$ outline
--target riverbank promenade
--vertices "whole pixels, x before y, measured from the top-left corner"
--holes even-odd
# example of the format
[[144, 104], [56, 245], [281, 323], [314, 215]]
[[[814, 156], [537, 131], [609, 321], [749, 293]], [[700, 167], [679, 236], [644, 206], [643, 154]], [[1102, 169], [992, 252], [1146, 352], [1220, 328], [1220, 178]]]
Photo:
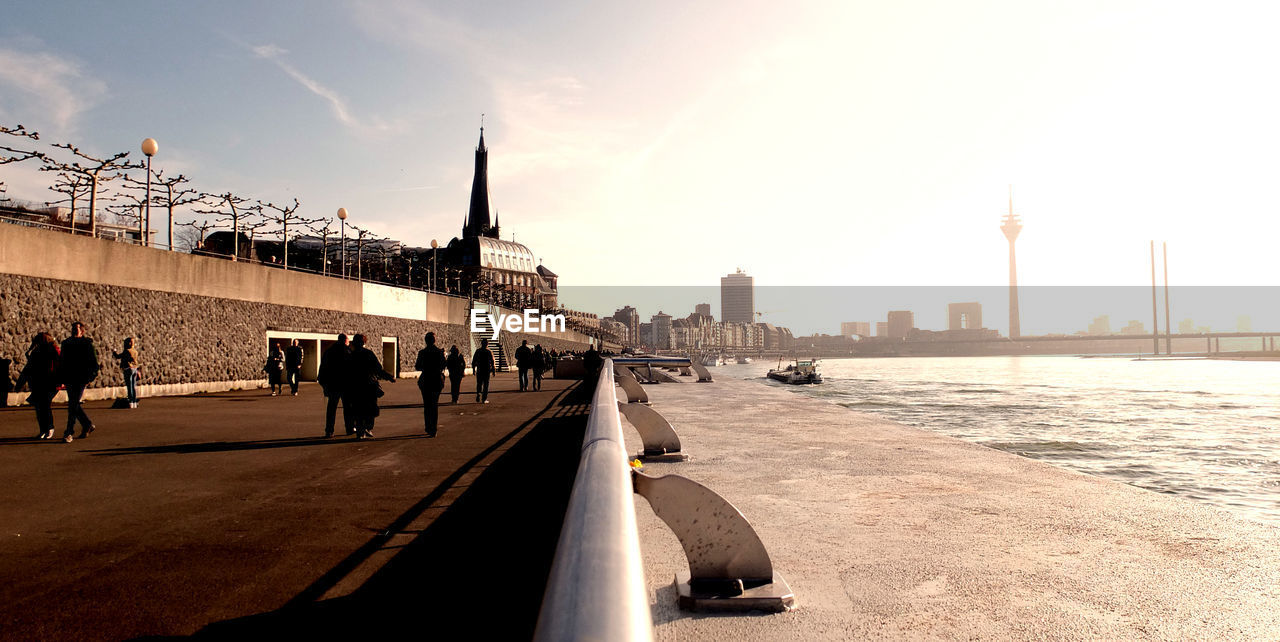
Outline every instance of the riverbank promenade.
[[[672, 577], [688, 568], [679, 542], [642, 499], [637, 498], [637, 517], [657, 640], [991, 639], [996, 640], [1162, 639], [1253, 640], [1280, 638], [1280, 528], [1241, 519], [1195, 500], [1153, 492], [902, 425], [758, 380], [745, 380], [730, 366], [714, 369], [715, 383], [645, 385], [651, 407], [666, 416], [679, 434], [688, 462], [645, 464], [646, 475], [680, 474], [713, 489], [743, 512], [769, 551], [774, 570], [786, 579], [797, 598], [795, 612], [724, 617], [678, 611]], [[633, 432], [624, 428], [630, 453], [642, 449]]]
[[[345, 437], [323, 438], [325, 404], [318, 385], [303, 385], [299, 396], [272, 397], [263, 389], [184, 397], [143, 398], [138, 410], [110, 409], [107, 401], [85, 405], [98, 429], [85, 440], [40, 442], [30, 407], [0, 410], [0, 639], [114, 639], [179, 636], [254, 639], [265, 633], [289, 632], [291, 639], [332, 639], [336, 635], [398, 630], [424, 636], [523, 639], [531, 636], [576, 468], [588, 407], [571, 382], [546, 379], [543, 392], [518, 393], [514, 373], [496, 376], [488, 405], [474, 403], [474, 378], [465, 379], [460, 405], [441, 405], [439, 437], [425, 438], [421, 396], [412, 378], [388, 385], [372, 441]], [[60, 436], [66, 406], [54, 406]]]

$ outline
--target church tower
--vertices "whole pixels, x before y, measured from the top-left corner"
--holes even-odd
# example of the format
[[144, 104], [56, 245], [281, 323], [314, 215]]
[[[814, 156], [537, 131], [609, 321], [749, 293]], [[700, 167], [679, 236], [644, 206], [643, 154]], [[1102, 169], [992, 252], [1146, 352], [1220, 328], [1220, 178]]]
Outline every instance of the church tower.
[[499, 238], [499, 229], [497, 223], [490, 224], [489, 207], [489, 190], [487, 180], [487, 149], [484, 142], [482, 125], [480, 132], [480, 138], [475, 154], [475, 167], [470, 202], [467, 219], [464, 223], [462, 238], [482, 237]]

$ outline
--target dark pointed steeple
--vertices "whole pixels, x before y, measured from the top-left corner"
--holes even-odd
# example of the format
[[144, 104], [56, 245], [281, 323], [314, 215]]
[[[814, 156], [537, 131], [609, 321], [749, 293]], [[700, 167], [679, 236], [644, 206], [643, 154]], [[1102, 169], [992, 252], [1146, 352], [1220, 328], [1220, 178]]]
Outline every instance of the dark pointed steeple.
[[483, 136], [484, 130], [483, 125], [480, 130], [480, 138], [475, 154], [475, 167], [468, 216], [463, 232], [463, 238], [482, 236], [490, 236], [489, 195], [487, 180], [487, 152]]

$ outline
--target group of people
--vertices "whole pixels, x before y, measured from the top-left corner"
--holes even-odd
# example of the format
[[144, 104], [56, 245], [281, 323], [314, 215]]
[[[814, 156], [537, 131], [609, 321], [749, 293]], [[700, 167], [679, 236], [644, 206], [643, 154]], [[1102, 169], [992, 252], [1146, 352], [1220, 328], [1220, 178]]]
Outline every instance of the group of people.
[[[355, 334], [348, 343], [348, 335], [340, 334], [337, 340], [322, 356], [317, 378], [327, 398], [325, 437], [333, 437], [338, 403], [342, 402], [345, 434], [354, 434], [359, 439], [372, 438], [376, 418], [381, 413], [377, 401], [384, 394], [379, 381], [395, 382], [395, 378], [384, 370], [376, 355], [365, 346], [366, 340], [364, 334]], [[296, 379], [291, 379], [291, 385], [296, 393]], [[294, 340], [290, 348], [298, 343]]]
[[[515, 356], [519, 377], [519, 391], [541, 391], [543, 373], [553, 365], [555, 357], [553, 353], [544, 352], [542, 346], [538, 343], [533, 349], [529, 348], [527, 340], [522, 340], [521, 346], [515, 350]], [[532, 372], [532, 380], [529, 379]]]
[[[62, 436], [63, 441], [70, 443], [76, 438], [76, 425], [80, 426], [79, 438], [86, 438], [97, 429], [83, 408], [84, 389], [99, 375], [100, 365], [96, 349], [91, 338], [87, 337], [85, 324], [77, 321], [70, 325], [71, 336], [59, 344], [50, 332], [40, 332], [33, 336], [26, 354], [26, 362], [14, 386], [14, 390], [21, 390], [25, 385], [31, 393], [27, 400], [35, 409], [39, 439], [52, 439], [56, 431], [52, 409], [52, 400], [60, 389], [66, 390], [68, 406], [67, 424]], [[133, 338], [124, 339], [122, 350], [111, 354], [118, 361], [126, 388], [127, 402], [130, 408], [137, 408], [137, 386], [139, 375], [138, 357]]]
[[292, 396], [297, 396], [304, 358], [304, 354], [297, 339], [291, 339], [287, 348], [282, 349], [278, 343], [271, 350], [263, 370], [268, 376], [268, 381], [271, 391], [271, 396], [278, 396], [283, 394], [283, 387], [285, 380], [290, 387]]

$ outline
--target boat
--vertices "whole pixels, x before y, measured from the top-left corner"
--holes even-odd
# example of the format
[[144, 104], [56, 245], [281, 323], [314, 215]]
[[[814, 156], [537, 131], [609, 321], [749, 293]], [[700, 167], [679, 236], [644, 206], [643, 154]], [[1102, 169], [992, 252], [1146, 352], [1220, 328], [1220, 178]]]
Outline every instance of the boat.
[[741, 364], [748, 364], [752, 363], [752, 359], [748, 356], [743, 355], [736, 358], [736, 363]]
[[770, 369], [767, 375], [770, 379], [790, 384], [813, 384], [822, 383], [823, 379], [817, 367], [817, 360], [798, 360], [784, 368]]

